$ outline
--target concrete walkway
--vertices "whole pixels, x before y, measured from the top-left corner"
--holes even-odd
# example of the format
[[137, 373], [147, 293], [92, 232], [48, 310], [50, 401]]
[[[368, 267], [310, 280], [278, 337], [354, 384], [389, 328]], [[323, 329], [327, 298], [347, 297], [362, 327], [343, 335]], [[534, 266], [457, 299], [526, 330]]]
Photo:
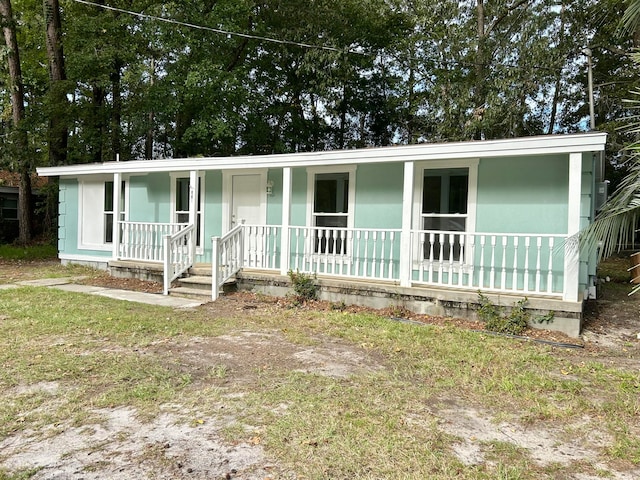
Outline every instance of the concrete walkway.
[[194, 299], [158, 294], [149, 293], [118, 289], [115, 289], [72, 283], [80, 278], [79, 277], [62, 278], [42, 279], [16, 282], [16, 284], [0, 285], [0, 289], [16, 288], [19, 286], [31, 286], [55, 288], [66, 291], [96, 295], [121, 300], [177, 308], [193, 308], [208, 302]]

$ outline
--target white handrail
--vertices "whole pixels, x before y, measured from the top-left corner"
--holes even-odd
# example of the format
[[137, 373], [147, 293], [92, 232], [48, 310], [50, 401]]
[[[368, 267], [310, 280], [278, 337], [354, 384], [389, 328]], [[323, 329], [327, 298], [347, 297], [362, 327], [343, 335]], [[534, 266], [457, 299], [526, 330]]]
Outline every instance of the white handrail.
[[222, 237], [212, 237], [212, 300], [216, 301], [219, 295], [219, 290], [226, 281], [234, 275], [242, 268], [244, 260], [244, 226], [242, 222]]
[[193, 248], [195, 225], [192, 224], [187, 226], [176, 233], [172, 235], [164, 235], [164, 257], [163, 261], [164, 267], [164, 284], [163, 293], [167, 296], [172, 281], [179, 277], [193, 265], [194, 261], [194, 250]]

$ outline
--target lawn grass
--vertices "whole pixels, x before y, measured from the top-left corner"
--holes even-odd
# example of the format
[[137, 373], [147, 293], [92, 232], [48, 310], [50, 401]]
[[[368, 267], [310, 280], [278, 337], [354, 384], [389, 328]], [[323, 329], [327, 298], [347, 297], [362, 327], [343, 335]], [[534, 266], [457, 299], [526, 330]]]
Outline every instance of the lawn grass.
[[34, 245], [26, 246], [21, 246], [6, 244], [0, 244], [0, 259], [9, 260], [31, 260], [54, 259], [57, 257], [57, 246], [49, 244]]
[[[560, 350], [462, 330], [453, 326], [421, 326], [393, 321], [369, 313], [319, 312], [300, 310], [257, 310], [251, 315], [213, 318], [207, 309], [182, 311], [42, 288], [26, 287], [0, 291], [0, 394], [6, 401], [0, 402], [0, 440], [23, 430], [68, 423], [83, 424], [95, 409], [128, 406], [151, 419], [165, 404], [180, 405], [201, 417], [218, 414], [222, 400], [225, 414], [237, 418], [226, 430], [227, 439], [234, 442], [252, 439], [264, 446], [268, 453], [301, 478], [478, 479], [512, 479], [569, 478], [575, 469], [594, 473], [592, 464], [539, 466], [532, 462], [527, 452], [506, 441], [479, 441], [491, 462], [466, 466], [453, 454], [452, 445], [462, 440], [442, 429], [443, 408], [472, 408], [500, 420], [513, 421], [532, 428], [552, 427], [579, 441], [598, 430], [611, 439], [599, 453], [597, 469], [604, 475], [609, 474], [602, 465], [609, 461], [631, 468], [640, 465], [639, 418], [640, 376], [636, 368], [614, 363], [589, 352]], [[377, 359], [381, 368], [339, 379], [275, 364], [256, 369], [251, 381], [236, 382], [223, 363], [212, 365], [206, 374], [193, 370], [172, 347], [198, 339], [249, 332], [280, 333], [287, 341], [305, 348], [326, 338], [345, 343]], [[0, 478], [27, 478], [29, 474], [13, 477], [0, 471]], [[151, 348], [162, 343], [163, 350]]]
[[628, 251], [616, 253], [608, 258], [601, 261], [598, 266], [598, 277], [606, 279], [611, 282], [624, 283], [628, 284], [631, 279], [631, 273], [628, 269], [632, 266], [631, 257], [632, 252]]

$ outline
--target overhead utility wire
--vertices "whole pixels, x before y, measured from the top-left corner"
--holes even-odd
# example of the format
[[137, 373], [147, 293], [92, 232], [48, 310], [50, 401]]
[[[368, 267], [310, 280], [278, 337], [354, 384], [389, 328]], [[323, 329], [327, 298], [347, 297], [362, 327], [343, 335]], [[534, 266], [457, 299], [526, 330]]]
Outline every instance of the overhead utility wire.
[[328, 46], [316, 45], [298, 42], [242, 33], [230, 31], [183, 22], [171, 19], [137, 12], [100, 4], [84, 0], [74, 0], [75, 2], [108, 10], [113, 11], [151, 20], [156, 20], [168, 23], [211, 32], [232, 36], [286, 45], [291, 45], [305, 48], [327, 50], [342, 53], [349, 53], [361, 55], [369, 55], [367, 53], [349, 49], [345, 50]]
[[[88, 5], [107, 10], [113, 11], [151, 20], [156, 20], [168, 23], [215, 33], [273, 43], [285, 45], [291, 45], [311, 49], [318, 49], [335, 52], [355, 54], [365, 56], [371, 56], [371, 54], [351, 49], [341, 49], [334, 47], [310, 44], [255, 35], [236, 32], [198, 25], [167, 18], [152, 15], [100, 4], [86, 0], [73, 0], [77, 3]], [[445, 63], [449, 63], [463, 67], [472, 68], [478, 65], [473, 63], [457, 60], [449, 60]], [[556, 71], [557, 68], [535, 65], [530, 65], [530, 68], [551, 71]], [[501, 64], [501, 66], [514, 69], [523, 69], [522, 65], [510, 64]], [[445, 67], [436, 67], [444, 70], [448, 69]], [[488, 66], [491, 64], [483, 64], [483, 66]]]

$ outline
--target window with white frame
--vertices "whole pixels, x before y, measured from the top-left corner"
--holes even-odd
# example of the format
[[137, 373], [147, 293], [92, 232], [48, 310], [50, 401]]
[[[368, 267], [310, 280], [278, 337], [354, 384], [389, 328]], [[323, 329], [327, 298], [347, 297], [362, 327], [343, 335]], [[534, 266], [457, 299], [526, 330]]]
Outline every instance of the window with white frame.
[[468, 188], [468, 169], [463, 168], [435, 170], [425, 170], [423, 178], [422, 221], [422, 229], [426, 231], [436, 231], [445, 233], [435, 235], [433, 243], [430, 236], [426, 241], [423, 248], [425, 259], [448, 260], [453, 256], [453, 260], [459, 260], [461, 251], [460, 236], [451, 232], [462, 232], [466, 231]]
[[[113, 180], [105, 180], [104, 177], [100, 178], [93, 177], [84, 179], [79, 181], [79, 234], [78, 246], [82, 249], [109, 250], [113, 242], [115, 225], [114, 218], [114, 187]], [[128, 182], [122, 180], [120, 192], [120, 205], [119, 220], [126, 220], [126, 215], [128, 192]]]
[[415, 211], [419, 212], [414, 224], [420, 231], [418, 241], [422, 260], [455, 261], [464, 260], [464, 241], [462, 232], [468, 232], [475, 228], [475, 212], [477, 173], [478, 160], [424, 163], [418, 171], [416, 179], [416, 200]]
[[[114, 220], [114, 186], [113, 181], [108, 181], [104, 183], [104, 202], [103, 206], [104, 224], [104, 244], [113, 244]], [[121, 183], [120, 196], [120, 210], [119, 220], [123, 222], [126, 218], [125, 208], [126, 186], [124, 179]]]
[[355, 168], [350, 167], [340, 171], [329, 171], [325, 168], [319, 169], [308, 169], [311, 195], [311, 224], [314, 228], [313, 243], [313, 253], [347, 255], [346, 229], [352, 227], [354, 187], [353, 176]]
[[[190, 179], [187, 175], [187, 177], [175, 177], [172, 187], [173, 192], [172, 196], [173, 216], [173, 222], [178, 223], [186, 224], [189, 222], [190, 200], [190, 191], [189, 187]], [[202, 176], [199, 176], [195, 195], [196, 199], [196, 246], [202, 249], [203, 241], [203, 236], [204, 232], [203, 223], [203, 180]]]

